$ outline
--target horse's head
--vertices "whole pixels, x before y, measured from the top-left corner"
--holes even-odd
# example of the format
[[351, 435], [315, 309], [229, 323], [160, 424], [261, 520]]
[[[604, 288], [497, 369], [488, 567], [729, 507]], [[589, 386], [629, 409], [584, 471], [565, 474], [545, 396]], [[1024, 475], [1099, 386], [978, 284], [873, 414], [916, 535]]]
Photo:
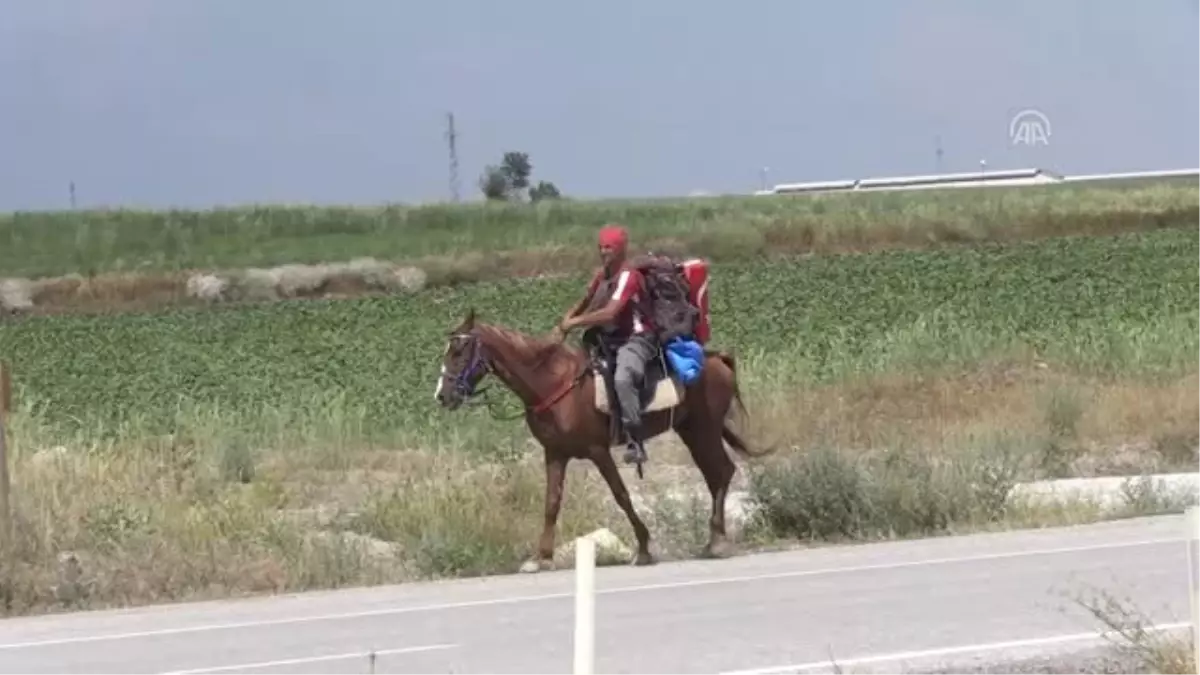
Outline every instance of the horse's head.
[[462, 323], [450, 332], [443, 358], [440, 374], [434, 396], [435, 400], [445, 408], [453, 410], [475, 395], [477, 386], [490, 369], [487, 357], [480, 333], [475, 324], [475, 310], [471, 308]]

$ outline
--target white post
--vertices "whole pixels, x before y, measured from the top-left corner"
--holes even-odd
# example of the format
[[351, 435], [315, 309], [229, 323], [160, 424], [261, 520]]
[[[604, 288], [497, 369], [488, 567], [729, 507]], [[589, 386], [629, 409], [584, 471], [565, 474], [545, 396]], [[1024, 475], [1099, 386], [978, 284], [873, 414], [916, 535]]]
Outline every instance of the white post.
[[592, 675], [594, 666], [594, 597], [595, 565], [595, 541], [589, 538], [582, 537], [575, 540], [575, 615], [574, 638], [574, 675]]
[[12, 526], [10, 506], [11, 494], [11, 485], [7, 444], [6, 417], [11, 411], [11, 381], [9, 365], [5, 362], [0, 362], [0, 572], [7, 573], [5, 567], [14, 533]]
[[1185, 540], [1187, 551], [1189, 602], [1191, 614], [1193, 647], [1196, 663], [1200, 665], [1200, 508], [1193, 506], [1186, 510], [1185, 524], [1187, 536]]

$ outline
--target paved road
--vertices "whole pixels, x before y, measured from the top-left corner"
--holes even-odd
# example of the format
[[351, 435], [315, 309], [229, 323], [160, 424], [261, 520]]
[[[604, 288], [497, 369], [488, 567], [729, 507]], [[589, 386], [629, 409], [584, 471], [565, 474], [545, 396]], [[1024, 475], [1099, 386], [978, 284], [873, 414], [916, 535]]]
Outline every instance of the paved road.
[[[1101, 628], [1056, 592], [1078, 590], [1085, 584], [1101, 585], [1131, 597], [1159, 623], [1187, 621], [1187, 582], [1181, 517], [1160, 517], [1082, 527], [839, 547], [748, 556], [718, 561], [689, 561], [644, 568], [602, 567], [597, 573], [597, 672], [652, 672], [711, 673], [805, 663], [809, 673], [832, 654], [850, 664], [884, 663], [872, 657], [906, 651], [915, 656], [964, 655], [995, 642], [1035, 651], [1081, 643], [1077, 635]], [[32, 673], [295, 672], [366, 673], [366, 652], [377, 649], [376, 672], [531, 673], [570, 672], [572, 662], [573, 572], [569, 571], [123, 610], [0, 620], [0, 671]]]

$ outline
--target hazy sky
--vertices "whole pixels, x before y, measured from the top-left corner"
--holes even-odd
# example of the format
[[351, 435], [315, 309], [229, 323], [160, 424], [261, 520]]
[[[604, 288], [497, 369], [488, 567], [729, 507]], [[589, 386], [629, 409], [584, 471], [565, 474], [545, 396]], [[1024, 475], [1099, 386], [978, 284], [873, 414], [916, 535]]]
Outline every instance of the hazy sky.
[[[748, 192], [758, 188], [764, 165], [772, 183], [934, 172], [936, 136], [942, 137], [942, 171], [1013, 168], [1039, 166], [1069, 174], [1198, 166], [1198, 0], [937, 1], [933, 0], [613, 0], [595, 3], [537, 0], [0, 0], [0, 209], [67, 207], [69, 180], [75, 180], [79, 205], [201, 206], [259, 201], [326, 202], [432, 201], [449, 199], [445, 112], [458, 118], [461, 193], [476, 200], [478, 174], [508, 148], [530, 152], [536, 178], [552, 180], [567, 194], [583, 197], [681, 195], [694, 191]], [[1010, 117], [1026, 107], [1041, 110], [1053, 124], [1048, 146], [1013, 146], [1008, 135]]]

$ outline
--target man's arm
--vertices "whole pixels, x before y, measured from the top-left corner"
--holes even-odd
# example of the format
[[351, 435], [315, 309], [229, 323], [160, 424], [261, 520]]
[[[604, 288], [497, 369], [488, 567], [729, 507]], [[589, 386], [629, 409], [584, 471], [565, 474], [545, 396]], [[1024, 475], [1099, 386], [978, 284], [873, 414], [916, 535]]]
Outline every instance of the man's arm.
[[581, 313], [591, 302], [600, 284], [602, 272], [602, 270], [598, 270], [593, 276], [585, 292], [579, 301], [569, 308], [560, 320], [559, 325], [562, 326], [569, 320]]
[[594, 294], [594, 288], [589, 288], [582, 298], [574, 305], [570, 307], [564, 315], [560, 323], [564, 322], [578, 315], [590, 302]]
[[580, 327], [585, 328], [612, 322], [642, 286], [642, 275], [636, 270], [625, 269], [620, 273], [612, 296], [609, 301], [604, 307], [585, 314], [566, 319], [562, 324], [565, 330], [569, 330]]

